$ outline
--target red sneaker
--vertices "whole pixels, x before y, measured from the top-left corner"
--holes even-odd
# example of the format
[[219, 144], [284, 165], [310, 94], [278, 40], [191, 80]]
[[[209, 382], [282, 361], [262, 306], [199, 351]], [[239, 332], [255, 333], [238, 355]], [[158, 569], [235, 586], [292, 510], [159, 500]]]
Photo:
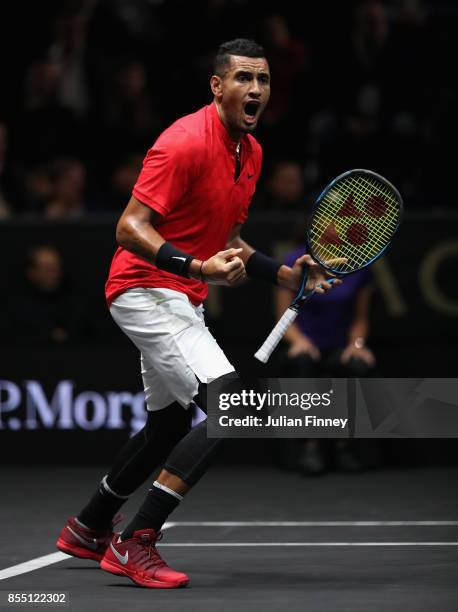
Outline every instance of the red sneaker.
[[155, 545], [157, 540], [161, 538], [162, 534], [157, 535], [154, 529], [136, 530], [131, 538], [123, 541], [115, 534], [100, 564], [101, 568], [111, 573], [127, 577], [140, 586], [155, 588], [175, 588], [186, 586], [189, 581], [188, 576], [169, 567], [159, 554]]
[[57, 548], [63, 552], [76, 557], [91, 559], [100, 562], [114, 535], [113, 529], [114, 525], [120, 522], [123, 518], [122, 514], [118, 514], [114, 517], [111, 528], [104, 530], [93, 530], [82, 526], [77, 522], [76, 517], [69, 518], [62, 530], [56, 543]]

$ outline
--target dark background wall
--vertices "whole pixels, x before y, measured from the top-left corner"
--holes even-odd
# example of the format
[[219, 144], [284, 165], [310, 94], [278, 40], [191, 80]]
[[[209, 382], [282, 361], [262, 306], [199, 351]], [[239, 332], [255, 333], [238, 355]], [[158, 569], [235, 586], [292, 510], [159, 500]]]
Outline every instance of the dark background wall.
[[[352, 167], [368, 167], [392, 179], [404, 196], [407, 212], [399, 239], [386, 257], [374, 267], [375, 292], [372, 306], [370, 344], [378, 358], [380, 375], [394, 377], [455, 377], [458, 311], [457, 268], [458, 247], [454, 155], [457, 131], [454, 65], [458, 35], [458, 11], [455, 2], [409, 0], [302, 3], [231, 0], [189, 2], [173, 0], [78, 0], [59, 2], [1, 4], [0, 15], [0, 276], [3, 285], [0, 303], [0, 457], [6, 462], [98, 462], [106, 459], [105, 448], [118, 446], [141, 422], [142, 411], [137, 353], [110, 319], [102, 291], [115, 245], [114, 227], [126, 203], [147, 149], [169, 123], [211, 101], [208, 84], [213, 54], [222, 41], [241, 36], [254, 37], [265, 46], [272, 73], [272, 99], [256, 134], [264, 149], [264, 168], [245, 233], [246, 240], [266, 252], [281, 258], [303, 232], [305, 210], [332, 177]], [[251, 357], [274, 322], [272, 288], [253, 283], [232, 291], [212, 288], [206, 307], [210, 327], [232, 361], [244, 372], [274, 375], [279, 371], [276, 359], [263, 370]], [[68, 328], [65, 336], [46, 339], [25, 276], [30, 251], [40, 244], [56, 248], [63, 267], [61, 312]], [[416, 447], [401, 441], [392, 454], [406, 462], [427, 457], [455, 461], [454, 443]], [[225, 457], [247, 461], [274, 460], [270, 442], [254, 442]]]
[[[137, 351], [123, 335], [111, 319], [104, 300], [103, 286], [114, 246], [114, 221], [87, 220], [80, 223], [7, 223], [0, 230], [0, 274], [10, 295], [20, 295], [22, 254], [25, 244], [33, 243], [38, 233], [41, 240], [62, 250], [77, 301], [79, 315], [87, 324], [84, 332], [68, 344], [49, 346], [31, 342], [29, 335], [21, 332], [20, 321], [13, 325], [11, 318], [3, 318], [0, 393], [1, 440], [0, 451], [3, 461], [15, 463], [28, 462], [32, 456], [35, 461], [73, 463], [103, 461], [106, 457], [105, 448], [117, 446], [143, 424], [144, 409]], [[378, 375], [393, 377], [455, 377], [457, 372], [456, 354], [458, 297], [455, 283], [449, 281], [457, 276], [458, 246], [455, 230], [457, 217], [451, 212], [444, 215], [427, 213], [428, 232], [424, 231], [425, 216], [420, 213], [408, 214], [399, 239], [391, 250], [377, 265], [374, 272], [375, 292], [373, 302], [369, 343], [379, 361]], [[233, 290], [213, 288], [207, 304], [207, 316], [211, 329], [231, 360], [244, 373], [267, 377], [280, 375], [279, 350], [268, 366], [261, 366], [252, 356], [275, 321], [271, 286], [253, 282]], [[253, 214], [246, 228], [247, 239], [266, 251], [279, 252], [289, 246], [291, 230], [301, 222], [294, 214]], [[384, 443], [396, 451], [395, 457], [405, 462], [429, 459], [455, 461], [455, 440], [431, 444], [422, 440], [417, 453], [413, 442]], [[257, 441], [250, 444], [234, 440], [232, 447], [240, 450], [222, 457], [226, 460], [271, 461], [276, 456], [267, 451], [278, 441]]]

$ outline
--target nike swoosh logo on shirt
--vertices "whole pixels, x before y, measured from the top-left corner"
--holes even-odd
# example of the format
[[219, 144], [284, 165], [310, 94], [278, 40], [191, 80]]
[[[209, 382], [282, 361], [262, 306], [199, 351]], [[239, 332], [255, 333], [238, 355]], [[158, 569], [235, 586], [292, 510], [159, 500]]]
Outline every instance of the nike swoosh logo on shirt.
[[113, 543], [110, 543], [110, 547], [113, 553], [120, 562], [120, 563], [124, 565], [127, 564], [128, 560], [128, 551], [123, 555], [122, 555], [116, 550], [112, 544]]
[[98, 544], [96, 539], [92, 539], [88, 540], [89, 539], [84, 538], [78, 534], [72, 529], [68, 526], [67, 525], [67, 529], [86, 547], [91, 549], [92, 550], [96, 551], [98, 547]]
[[177, 259], [182, 261], [186, 261], [186, 258], [182, 257], [174, 256], [170, 257], [173, 259]]

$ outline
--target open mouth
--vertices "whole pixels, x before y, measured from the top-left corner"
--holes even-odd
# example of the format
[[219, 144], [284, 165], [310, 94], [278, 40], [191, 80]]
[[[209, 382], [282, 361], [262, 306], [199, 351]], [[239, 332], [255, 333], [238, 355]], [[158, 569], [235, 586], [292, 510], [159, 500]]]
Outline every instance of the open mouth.
[[245, 104], [244, 109], [245, 118], [250, 122], [255, 120], [257, 114], [260, 107], [260, 102], [256, 101], [250, 101]]

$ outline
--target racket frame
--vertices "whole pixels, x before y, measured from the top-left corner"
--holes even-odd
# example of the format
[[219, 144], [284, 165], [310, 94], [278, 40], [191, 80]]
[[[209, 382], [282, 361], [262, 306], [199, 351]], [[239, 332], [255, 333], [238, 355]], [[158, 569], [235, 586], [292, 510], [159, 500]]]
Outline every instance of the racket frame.
[[[306, 253], [311, 255], [312, 259], [335, 277], [326, 281], [332, 283], [336, 278], [340, 278], [359, 271], [372, 264], [383, 255], [392, 242], [399, 229], [404, 213], [404, 206], [402, 196], [394, 185], [382, 176], [373, 171], [364, 169], [352, 169], [341, 174], [335, 178], [329, 183], [315, 200], [306, 233]], [[316, 210], [326, 195], [335, 185], [338, 181], [356, 174], [361, 174], [370, 176], [384, 184], [393, 191], [397, 199], [399, 207], [399, 213], [396, 226], [389, 241], [385, 245], [374, 257], [356, 269], [343, 272], [334, 270], [314, 254], [311, 246], [310, 235], [311, 221]], [[304, 266], [304, 270], [298, 292], [287, 309], [254, 357], [265, 364], [286, 331], [278, 332], [282, 326], [282, 321], [289, 311], [289, 318], [295, 315], [293, 320], [297, 317], [300, 307], [315, 291], [313, 290], [306, 293], [305, 288], [308, 277], [308, 267]]]

